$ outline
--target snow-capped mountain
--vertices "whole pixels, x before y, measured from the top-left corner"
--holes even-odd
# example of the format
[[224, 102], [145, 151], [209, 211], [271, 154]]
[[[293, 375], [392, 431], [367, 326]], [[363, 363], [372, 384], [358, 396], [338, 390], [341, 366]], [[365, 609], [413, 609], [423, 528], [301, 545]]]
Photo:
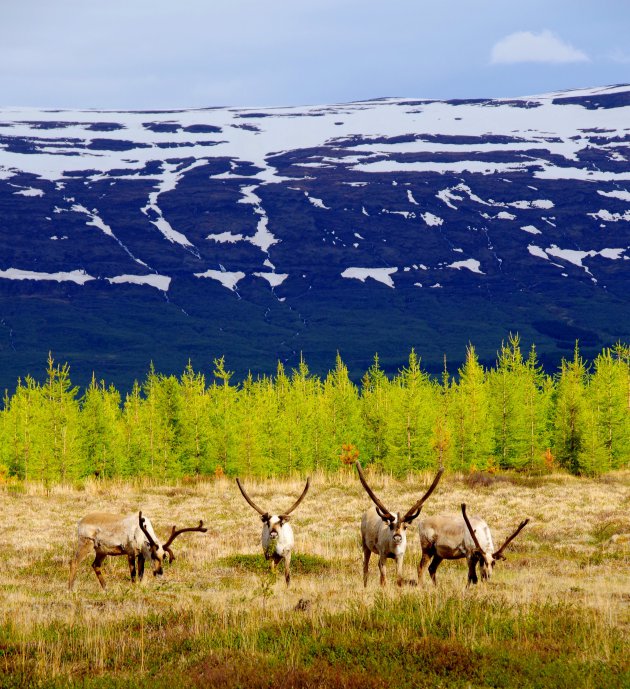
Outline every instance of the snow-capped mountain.
[[356, 373], [364, 370], [377, 350], [386, 366], [399, 366], [414, 345], [429, 368], [440, 366], [443, 353], [460, 360], [469, 340], [489, 359], [510, 330], [518, 331], [555, 365], [572, 347], [577, 336], [587, 351], [629, 337], [630, 181], [630, 85], [503, 100], [445, 101], [390, 99], [316, 107], [115, 112], [5, 108], [0, 110], [0, 351], [3, 384], [12, 385], [18, 375], [41, 370], [48, 350], [86, 376], [90, 372], [125, 382], [143, 373], [151, 359], [160, 370], [180, 370], [189, 357], [201, 368], [221, 353], [238, 372], [273, 370], [278, 359], [294, 364], [302, 353], [314, 369], [328, 370], [338, 349]]

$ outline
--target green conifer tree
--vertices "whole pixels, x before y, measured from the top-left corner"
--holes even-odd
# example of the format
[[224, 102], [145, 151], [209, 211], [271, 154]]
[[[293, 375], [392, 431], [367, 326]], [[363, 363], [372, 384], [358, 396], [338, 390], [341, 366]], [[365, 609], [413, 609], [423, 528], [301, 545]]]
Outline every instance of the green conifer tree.
[[78, 439], [79, 421], [79, 407], [77, 399], [78, 388], [71, 384], [68, 364], [55, 364], [53, 357], [49, 354], [47, 365], [47, 378], [42, 390], [44, 420], [43, 424], [48, 450], [44, 455], [43, 480], [48, 485], [58, 480], [62, 482], [78, 478], [81, 474], [81, 465]]
[[461, 470], [470, 469], [485, 469], [492, 465], [494, 440], [489, 407], [489, 395], [485, 372], [478, 360], [474, 347], [470, 344], [467, 349], [465, 363], [459, 371], [459, 381], [453, 387], [452, 407], [454, 423], [453, 435], [454, 447], [457, 468]]
[[389, 425], [391, 420], [389, 404], [389, 391], [390, 383], [380, 365], [378, 354], [375, 354], [373, 363], [363, 377], [362, 384], [361, 406], [364, 429], [364, 444], [369, 460], [383, 470], [400, 473], [400, 464], [390, 452], [390, 439], [391, 435]]
[[97, 382], [94, 373], [91, 382], [80, 401], [81, 406], [79, 430], [79, 440], [82, 456], [82, 476], [91, 475], [102, 478], [112, 478], [118, 476], [125, 476], [129, 473], [124, 450], [124, 434], [120, 404], [120, 393], [112, 386], [107, 388], [104, 381]]
[[562, 360], [560, 373], [556, 381], [554, 425], [554, 444], [556, 457], [561, 465], [572, 473], [577, 474], [588, 473], [590, 467], [584, 465], [584, 433], [586, 425], [586, 385], [587, 373], [585, 364], [579, 352], [578, 342], [576, 342], [573, 361]]
[[322, 384], [320, 400], [318, 407], [318, 414], [321, 420], [319, 428], [324, 430], [318, 436], [318, 457], [321, 457], [321, 467], [329, 471], [337, 469], [339, 465], [339, 455], [343, 444], [349, 443], [359, 446], [361, 452], [369, 459], [365, 444], [361, 413], [362, 402], [357, 387], [350, 379], [347, 367], [344, 363], [339, 352], [337, 352], [335, 364], [335, 368], [328, 374]]
[[396, 457], [397, 473], [401, 475], [411, 470], [417, 470], [432, 467], [434, 463], [432, 453], [432, 434], [439, 411], [436, 401], [438, 396], [436, 386], [421, 369], [420, 361], [413, 348], [410, 353], [407, 366], [403, 367], [389, 387], [391, 400], [390, 405], [391, 420], [389, 425], [391, 436], [390, 444]]

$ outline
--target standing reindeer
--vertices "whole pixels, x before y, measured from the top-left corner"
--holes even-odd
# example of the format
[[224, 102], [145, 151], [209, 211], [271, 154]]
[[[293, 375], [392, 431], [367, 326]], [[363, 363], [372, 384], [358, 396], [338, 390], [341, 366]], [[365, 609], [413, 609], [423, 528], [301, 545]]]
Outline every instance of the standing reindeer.
[[436, 571], [443, 559], [451, 560], [466, 557], [468, 565], [468, 579], [467, 586], [478, 583], [476, 567], [479, 563], [482, 580], [490, 579], [496, 561], [505, 559], [504, 550], [528, 523], [529, 519], [522, 521], [516, 530], [508, 537], [500, 548], [495, 551], [491, 533], [487, 523], [482, 519], [474, 516], [469, 519], [466, 513], [466, 504], [461, 504], [462, 517], [451, 515], [436, 516], [424, 519], [418, 524], [422, 554], [418, 569], [418, 578], [420, 583], [427, 563], [431, 561], [428, 569], [432, 580], [436, 584]]
[[356, 464], [361, 483], [375, 505], [367, 510], [363, 515], [361, 525], [361, 533], [364, 558], [363, 572], [364, 586], [367, 586], [369, 562], [372, 552], [379, 556], [378, 566], [380, 571], [380, 585], [385, 586], [385, 563], [388, 558], [395, 559], [397, 568], [397, 586], [402, 586], [403, 561], [406, 548], [406, 529], [419, 515], [423, 505], [435, 489], [445, 469], [440, 468], [433, 482], [423, 497], [419, 500], [401, 517], [399, 513], [394, 514], [387, 509], [368, 485], [358, 460]]
[[295, 503], [285, 512], [279, 515], [271, 515], [258, 507], [248, 495], [240, 480], [236, 477], [236, 482], [244, 498], [250, 506], [260, 514], [263, 524], [261, 541], [265, 559], [271, 560], [271, 569], [275, 570], [276, 565], [284, 559], [284, 570], [286, 586], [290, 584], [290, 572], [291, 552], [294, 545], [294, 539], [292, 527], [288, 522], [289, 516], [300, 504], [308, 491], [310, 484], [310, 478], [307, 479], [305, 487], [302, 493]]
[[161, 576], [163, 572], [162, 564], [165, 556], [172, 562], [175, 558], [170, 546], [180, 534], [191, 531], [206, 532], [201, 519], [197, 527], [178, 529], [174, 525], [168, 540], [164, 545], [160, 544], [149, 519], [142, 516], [142, 512], [125, 516], [99, 512], [89, 514], [78, 522], [78, 542], [76, 551], [70, 566], [69, 590], [73, 589], [78, 566], [94, 549], [96, 556], [92, 566], [102, 588], [106, 590], [106, 584], [101, 571], [101, 565], [107, 556], [127, 555], [132, 583], [136, 582], [136, 559], [138, 564], [138, 577], [141, 582], [144, 574], [145, 562], [150, 559], [154, 576]]

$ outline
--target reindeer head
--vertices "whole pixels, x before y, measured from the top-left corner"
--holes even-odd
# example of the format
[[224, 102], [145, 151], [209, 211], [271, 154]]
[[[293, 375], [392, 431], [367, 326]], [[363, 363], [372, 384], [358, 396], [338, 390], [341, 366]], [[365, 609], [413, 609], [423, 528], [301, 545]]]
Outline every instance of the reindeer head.
[[207, 532], [207, 528], [203, 527], [203, 521], [200, 519], [198, 527], [191, 527], [178, 530], [175, 525], [172, 528], [171, 535], [165, 544], [161, 545], [147, 527], [145, 519], [139, 511], [139, 525], [144, 534], [147, 539], [147, 552], [144, 553], [146, 559], [150, 558], [154, 576], [160, 576], [164, 573], [162, 566], [165, 556], [169, 562], [174, 561], [175, 557], [170, 547], [174, 540], [180, 535], [185, 532], [197, 531], [203, 533]]
[[268, 555], [276, 549], [276, 544], [280, 541], [285, 523], [289, 521], [289, 515], [297, 508], [304, 498], [310, 487], [310, 478], [307, 479], [305, 487], [301, 495], [288, 510], [279, 515], [272, 515], [268, 512], [264, 511], [254, 503], [247, 493], [239, 478], [236, 478], [236, 482], [242, 495], [248, 504], [257, 512], [261, 515], [261, 519], [263, 523], [263, 537], [264, 541], [268, 538], [268, 545], [266, 555]]
[[395, 546], [403, 546], [406, 542], [406, 536], [405, 532], [407, 528], [419, 515], [423, 505], [435, 489], [440, 479], [444, 469], [440, 468], [433, 482], [423, 497], [419, 500], [401, 517], [400, 513], [391, 513], [375, 494], [368, 484], [362, 470], [360, 463], [357, 460], [356, 465], [361, 483], [375, 505], [377, 514], [389, 528], [392, 541]]
[[306, 482], [305, 488], [300, 496], [290, 508], [280, 515], [272, 515], [268, 512], [264, 511], [254, 503], [247, 493], [239, 478], [236, 478], [236, 482], [246, 502], [256, 511], [261, 515], [261, 519], [263, 523], [277, 525], [281, 526], [289, 520], [289, 516], [300, 504], [308, 491], [310, 484], [310, 476]]
[[472, 526], [466, 513], [466, 505], [462, 503], [461, 508], [463, 517], [471, 537], [475, 545], [473, 556], [479, 562], [481, 575], [482, 579], [486, 580], [491, 577], [495, 563], [500, 560], [505, 560], [504, 550], [508, 545], [530, 521], [528, 518], [521, 522], [515, 531], [509, 536], [498, 550], [494, 551], [491, 540], [486, 548], [482, 547]]

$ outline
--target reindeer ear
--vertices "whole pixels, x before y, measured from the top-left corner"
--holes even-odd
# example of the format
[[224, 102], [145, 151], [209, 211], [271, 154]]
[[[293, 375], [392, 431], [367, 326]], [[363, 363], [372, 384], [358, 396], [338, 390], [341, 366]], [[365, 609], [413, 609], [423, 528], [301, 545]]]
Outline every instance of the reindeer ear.
[[263, 523], [267, 523], [269, 522], [271, 517], [270, 516], [268, 513], [264, 513], [266, 514], [261, 515], [261, 519]]

